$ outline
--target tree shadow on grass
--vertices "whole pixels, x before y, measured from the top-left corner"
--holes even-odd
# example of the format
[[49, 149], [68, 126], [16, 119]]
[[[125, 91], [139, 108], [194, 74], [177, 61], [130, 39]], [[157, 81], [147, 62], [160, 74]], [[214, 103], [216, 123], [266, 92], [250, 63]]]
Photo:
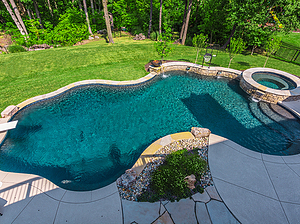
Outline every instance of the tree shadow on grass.
[[243, 66], [250, 66], [250, 64], [246, 62], [244, 62], [238, 61], [240, 62], [235, 62]]
[[187, 59], [178, 59], [180, 61], [191, 62], [193, 62]]

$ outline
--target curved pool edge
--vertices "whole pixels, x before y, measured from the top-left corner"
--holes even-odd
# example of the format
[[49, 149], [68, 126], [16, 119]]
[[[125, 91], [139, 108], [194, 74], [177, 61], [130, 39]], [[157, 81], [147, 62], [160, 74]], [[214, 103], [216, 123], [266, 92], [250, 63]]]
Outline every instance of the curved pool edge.
[[[67, 190], [60, 187], [55, 184], [46, 178], [38, 175], [21, 173], [7, 172], [0, 170], [0, 180], [3, 184], [0, 190], [0, 197], [4, 199], [9, 196], [15, 203], [15, 198], [17, 200], [24, 199], [24, 193], [17, 193], [17, 191], [21, 191], [28, 190], [30, 191], [28, 195], [32, 196], [44, 193], [51, 198], [58, 201], [66, 203], [88, 203], [100, 200], [114, 194], [118, 191], [116, 181], [104, 187], [89, 191], [77, 191]], [[194, 139], [194, 135], [190, 132], [181, 132], [164, 136], [155, 141], [146, 148], [135, 163], [132, 168], [138, 172], [137, 175], [142, 171], [144, 167], [150, 160], [144, 158], [150, 156], [148, 155], [152, 155], [162, 147], [171, 143], [172, 142], [187, 139]], [[6, 192], [5, 189], [10, 192], [11, 193]]]
[[148, 146], [142, 153], [131, 169], [133, 169], [136, 173], [136, 175], [138, 175], [142, 172], [145, 167], [151, 160], [155, 155], [158, 150], [167, 145], [168, 145], [173, 142], [181, 140], [190, 139], [195, 139], [194, 135], [190, 132], [178, 132], [180, 133], [176, 133], [168, 135], [167, 135], [157, 140]]
[[[269, 68], [251, 68], [249, 69], [248, 69], [243, 72], [242, 77], [240, 81], [240, 87], [248, 94], [249, 94], [254, 97], [270, 103], [275, 103], [281, 102], [288, 99], [289, 100], [296, 100], [300, 99], [300, 78], [296, 76], [286, 72], [280, 70]], [[274, 73], [280, 76], [286, 77], [292, 81], [296, 84], [296, 88], [289, 90], [279, 90], [270, 88], [262, 85], [257, 82], [253, 79], [252, 75], [258, 72], [267, 72]]]
[[[20, 103], [16, 106], [18, 110], [12, 114], [8, 115], [5, 117], [7, 123], [13, 118], [14, 114], [32, 104], [45, 100], [53, 98], [65, 92], [77, 87], [89, 85], [99, 85], [119, 87], [139, 85], [150, 81], [158, 75], [164, 72], [169, 71], [177, 71], [175, 70], [184, 71], [189, 71], [197, 74], [214, 76], [217, 77], [225, 77], [234, 79], [238, 79], [241, 77], [242, 71], [237, 70], [228, 68], [220, 67], [208, 67], [188, 62], [168, 62], [159, 67], [150, 67], [150, 73], [142, 78], [136, 80], [124, 81], [118, 81], [97, 79], [80, 81], [72, 83], [57, 90], [46, 94], [36, 96], [28, 99]], [[5, 139], [7, 132], [0, 132], [0, 147]]]
[[[250, 150], [239, 145], [232, 141], [212, 133], [209, 138], [208, 160], [215, 187], [222, 200], [230, 211], [241, 223], [264, 222], [297, 223], [297, 209], [299, 206], [299, 202], [293, 202], [300, 197], [300, 192], [297, 191], [300, 181], [300, 176], [298, 176], [287, 166], [300, 167], [300, 155], [286, 156], [275, 156], [267, 155]], [[14, 203], [19, 208], [27, 209], [25, 214], [36, 212], [36, 208], [31, 203], [42, 204], [54, 211], [68, 209], [63, 206], [70, 206], [69, 210], [76, 206], [83, 211], [91, 209], [91, 206], [95, 207], [95, 202], [99, 206], [108, 207], [114, 205], [114, 212], [119, 212], [123, 213], [121, 200], [115, 182], [107, 186], [93, 191], [79, 192], [62, 189], [46, 179], [36, 175], [6, 172], [0, 171], [0, 181], [4, 182], [0, 190], [0, 197], [8, 201], [3, 210], [5, 211], [6, 205], [8, 210], [13, 208]], [[143, 153], [151, 153], [151, 150], [155, 150], [155, 146], [168, 141], [182, 138], [194, 138], [190, 132], [182, 132], [165, 136], [152, 143]], [[290, 183], [284, 187], [281, 186], [281, 182]], [[79, 214], [80, 217], [85, 217], [88, 213]], [[122, 223], [121, 219], [117, 216], [119, 221], [114, 223]], [[4, 213], [4, 218], [7, 218], [9, 214]], [[53, 206], [53, 202], [62, 206]], [[22, 204], [21, 201], [27, 202]]]

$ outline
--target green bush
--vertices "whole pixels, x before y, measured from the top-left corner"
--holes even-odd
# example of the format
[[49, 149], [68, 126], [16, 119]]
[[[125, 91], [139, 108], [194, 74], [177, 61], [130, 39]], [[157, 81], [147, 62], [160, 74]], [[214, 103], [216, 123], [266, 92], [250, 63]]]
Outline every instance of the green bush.
[[22, 46], [18, 45], [12, 45], [8, 47], [8, 52], [11, 53], [26, 52], [26, 48], [25, 50]]
[[85, 23], [85, 17], [83, 13], [75, 8], [72, 8], [67, 10], [65, 14], [61, 15], [60, 20], [58, 24], [54, 29], [52, 33], [53, 41], [54, 45], [68, 46], [73, 45], [78, 42], [88, 38], [89, 35], [87, 27]]
[[192, 192], [187, 186], [187, 184], [184, 180], [185, 177], [194, 174], [199, 182], [202, 174], [206, 171], [207, 167], [206, 161], [200, 158], [198, 154], [198, 150], [188, 151], [184, 149], [172, 153], [166, 156], [164, 163], [160, 166], [152, 173], [151, 178], [150, 187], [150, 191], [146, 191], [137, 199], [140, 201], [156, 201], [161, 198], [167, 199], [172, 201], [177, 200], [191, 196], [193, 192], [201, 191], [203, 190], [198, 184]]
[[154, 31], [150, 33], [150, 39], [154, 41], [157, 41], [159, 34], [159, 32], [158, 31]]

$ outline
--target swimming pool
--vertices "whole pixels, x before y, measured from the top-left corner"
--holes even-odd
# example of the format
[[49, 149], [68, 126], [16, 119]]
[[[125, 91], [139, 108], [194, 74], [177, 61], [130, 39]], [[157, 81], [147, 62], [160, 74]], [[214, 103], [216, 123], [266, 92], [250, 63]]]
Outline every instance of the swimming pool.
[[208, 128], [215, 134], [223, 136], [253, 150], [269, 154], [282, 155], [300, 153], [296, 151], [289, 152], [287, 148], [300, 134], [300, 126], [298, 120], [291, 120], [276, 114], [264, 102], [256, 103], [248, 100], [248, 96], [240, 88], [237, 81], [224, 78], [219, 79], [182, 72], [168, 72], [143, 85], [122, 88], [93, 85], [73, 89], [55, 98], [32, 105], [18, 112], [12, 120], [19, 120], [17, 128], [8, 132], [7, 137], [1, 147], [0, 156], [0, 169], [4, 171], [30, 173], [42, 176], [50, 180], [62, 188], [79, 191], [92, 190], [108, 185], [117, 179], [124, 171], [132, 166], [146, 147], [154, 141], [166, 135], [183, 131], [189, 131], [191, 127], [195, 126]]

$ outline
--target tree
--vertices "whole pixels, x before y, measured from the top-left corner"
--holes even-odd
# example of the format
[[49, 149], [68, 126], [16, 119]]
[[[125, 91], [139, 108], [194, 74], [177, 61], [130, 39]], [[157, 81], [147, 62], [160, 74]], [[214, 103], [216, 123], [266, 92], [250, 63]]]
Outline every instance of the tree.
[[172, 38], [171, 29], [169, 26], [168, 28], [166, 24], [165, 23], [165, 27], [167, 27], [164, 34], [159, 35], [159, 38], [157, 38], [161, 41], [157, 41], [155, 44], [155, 48], [157, 52], [161, 58], [162, 62], [165, 56], [166, 57], [172, 50], [171, 46], [170, 48]]
[[189, 0], [188, 12], [187, 13], [185, 25], [184, 31], [182, 39], [182, 45], [186, 44], [185, 43], [187, 32], [189, 23], [190, 13], [191, 15], [192, 0]]
[[206, 42], [208, 37], [206, 36], [208, 35], [205, 35], [201, 33], [202, 34], [196, 35], [195, 33], [193, 40], [193, 45], [196, 49], [197, 50], [197, 54], [195, 62], [196, 64], [198, 56], [200, 50], [206, 46]]
[[228, 68], [230, 67], [231, 62], [235, 55], [240, 53], [246, 49], [246, 45], [244, 41], [243, 42], [242, 38], [232, 38], [230, 42], [229, 53], [230, 60]]
[[2, 0], [2, 1], [4, 4], [7, 10], [11, 16], [11, 17], [19, 30], [22, 35], [25, 35], [26, 34], [22, 27], [22, 26], [11, 9], [7, 1], [6, 0]]
[[89, 18], [87, 10], [86, 0], [83, 0], [84, 10], [86, 18], [88, 29], [88, 30], [91, 36], [92, 35], [93, 35], [90, 25]]
[[267, 61], [271, 54], [273, 54], [280, 48], [281, 42], [281, 38], [277, 37], [273, 37], [272, 39], [271, 36], [267, 42], [266, 41], [266, 46], [265, 46], [267, 54], [267, 58], [265, 62], [263, 67], [267, 66], [266, 65]]
[[40, 27], [43, 28], [42, 22], [40, 14], [38, 7], [38, 5], [36, 1], [34, 0], [33, 1], [34, 7], [36, 12], [37, 18], [38, 18], [40, 23]]
[[108, 14], [107, 5], [107, 0], [104, 0], [102, 1], [103, 5], [104, 15], [106, 24], [107, 32], [109, 40], [109, 43], [114, 43], [112, 36], [111, 26], [110, 23]]
[[179, 37], [181, 43], [183, 35], [183, 34], [185, 26], [186, 17], [187, 5], [188, 1], [186, 0], [185, 1], [185, 6], [183, 20], [181, 29], [180, 36]]
[[22, 19], [18, 9], [14, 1], [15, 0], [10, 0], [10, 2], [15, 13], [15, 14], [17, 17], [26, 35], [28, 35], [28, 33], [25, 25]]
[[162, 32], [161, 32], [162, 18], [162, 6], [163, 0], [160, 0], [160, 6], [159, 21], [159, 34], [160, 36]]
[[150, 0], [150, 13], [149, 26], [147, 38], [150, 38], [151, 29], [152, 25], [152, 18], [153, 4], [153, 0]]

